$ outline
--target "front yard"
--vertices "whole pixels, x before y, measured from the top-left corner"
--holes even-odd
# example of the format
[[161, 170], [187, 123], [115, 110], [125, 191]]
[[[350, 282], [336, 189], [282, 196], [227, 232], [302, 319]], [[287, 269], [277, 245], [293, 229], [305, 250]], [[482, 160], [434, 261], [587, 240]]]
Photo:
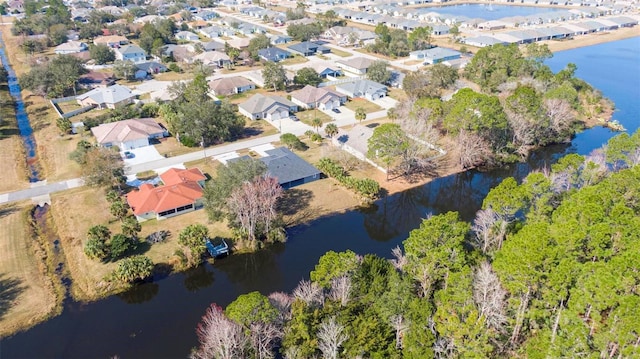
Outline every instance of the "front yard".
[[367, 114], [383, 110], [383, 108], [376, 104], [364, 99], [360, 98], [355, 98], [347, 102], [344, 106], [349, 109], [355, 112], [357, 108], [362, 107]]

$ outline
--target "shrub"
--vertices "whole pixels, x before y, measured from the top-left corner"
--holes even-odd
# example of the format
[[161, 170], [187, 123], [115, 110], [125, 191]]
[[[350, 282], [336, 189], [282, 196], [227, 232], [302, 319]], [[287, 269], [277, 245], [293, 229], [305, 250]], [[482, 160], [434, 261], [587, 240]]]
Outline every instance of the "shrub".
[[115, 234], [111, 239], [109, 244], [110, 252], [110, 256], [112, 260], [117, 260], [129, 250], [135, 250], [137, 246], [136, 240], [123, 234]]
[[378, 195], [380, 191], [380, 187], [377, 181], [370, 179], [359, 179], [348, 176], [344, 168], [329, 158], [324, 157], [319, 160], [320, 161], [316, 164], [317, 168], [328, 176], [337, 180], [347, 188], [352, 190], [369, 200], [375, 199]]
[[139, 255], [123, 259], [112, 274], [113, 278], [122, 282], [131, 283], [138, 280], [143, 280], [151, 275], [153, 270], [154, 265], [150, 258], [142, 255]]
[[305, 144], [299, 140], [299, 138], [293, 134], [289, 133], [284, 134], [280, 136], [280, 141], [290, 149], [303, 150], [307, 148]]
[[85, 244], [84, 249], [84, 253], [90, 258], [96, 260], [102, 261], [110, 256], [109, 249], [105, 241], [100, 238], [89, 238]]

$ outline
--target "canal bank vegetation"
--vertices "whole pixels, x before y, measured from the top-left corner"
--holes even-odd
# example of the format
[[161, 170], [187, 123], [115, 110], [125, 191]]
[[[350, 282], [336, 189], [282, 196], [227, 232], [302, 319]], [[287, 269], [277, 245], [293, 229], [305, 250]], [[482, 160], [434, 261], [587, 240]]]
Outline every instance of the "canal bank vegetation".
[[47, 260], [50, 249], [45, 249], [46, 244], [38, 238], [38, 234], [33, 225], [32, 213], [33, 209], [32, 205], [26, 202], [0, 206], [0, 228], [2, 228], [2, 241], [0, 241], [0, 338], [28, 328], [55, 315], [60, 312], [64, 290], [56, 282]]
[[325, 253], [311, 273], [309, 281], [303, 279], [291, 293], [276, 292], [266, 296], [257, 292], [241, 295], [224, 309], [214, 303], [205, 313], [197, 330], [200, 346], [191, 353], [194, 358], [218, 357], [213, 353], [226, 352], [230, 357], [255, 358], [273, 358], [280, 354], [287, 358], [400, 358], [467, 357], [520, 358], [592, 356], [599, 357], [637, 357], [640, 338], [640, 299], [637, 260], [640, 253], [640, 131], [631, 136], [623, 134], [610, 140], [607, 146], [589, 156], [567, 155], [546, 171], [530, 173], [520, 184], [510, 177], [489, 192], [472, 222], [461, 221], [457, 212], [428, 215], [403, 243], [392, 251], [392, 260], [369, 254], [362, 256], [350, 251]]
[[3, 165], [0, 175], [0, 193], [22, 189], [28, 187], [28, 176], [25, 158], [25, 151], [19, 131], [15, 111], [14, 102], [9, 92], [8, 85], [3, 81], [0, 85], [0, 160]]

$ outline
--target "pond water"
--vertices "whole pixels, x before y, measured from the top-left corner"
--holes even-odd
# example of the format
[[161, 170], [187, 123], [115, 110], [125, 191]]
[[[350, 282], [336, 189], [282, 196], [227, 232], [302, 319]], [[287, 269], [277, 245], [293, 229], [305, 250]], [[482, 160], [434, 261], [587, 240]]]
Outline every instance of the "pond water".
[[[532, 169], [547, 165], [568, 152], [587, 153], [605, 143], [614, 133], [607, 129], [595, 128], [578, 135], [570, 145], [551, 147], [535, 153], [528, 162], [485, 173], [472, 171], [439, 179], [431, 183], [379, 201], [371, 208], [319, 219], [308, 226], [295, 227], [289, 230], [289, 242], [252, 254], [232, 256], [189, 272], [172, 275], [138, 287], [130, 292], [88, 304], [69, 301], [61, 315], [24, 332], [3, 340], [1, 348], [2, 358], [104, 358], [115, 355], [124, 358], [184, 358], [197, 343], [195, 328], [201, 316], [212, 302], [225, 306], [241, 294], [256, 290], [266, 294], [276, 291], [290, 291], [302, 279], [306, 279], [320, 256], [329, 250], [340, 251], [350, 249], [360, 254], [373, 253], [388, 257], [392, 248], [401, 243], [429, 212], [440, 213], [452, 210], [459, 211], [463, 219], [470, 220], [488, 191], [507, 176], [522, 178]], [[578, 64], [578, 75], [600, 89], [616, 103], [618, 110], [614, 116], [631, 132], [638, 128], [638, 103], [640, 99], [640, 55], [632, 50], [639, 48], [640, 38], [627, 40], [558, 53], [549, 63], [556, 72], [570, 62]], [[602, 75], [602, 69], [607, 69], [606, 77]]]
[[468, 18], [479, 18], [487, 20], [496, 20], [509, 17], [518, 16], [527, 16], [551, 12], [566, 11], [564, 8], [550, 7], [536, 7], [520, 6], [504, 5], [482, 4], [459, 4], [455, 5], [447, 5], [439, 7], [422, 8], [424, 12], [435, 12], [441, 14], [456, 16], [464, 16]]

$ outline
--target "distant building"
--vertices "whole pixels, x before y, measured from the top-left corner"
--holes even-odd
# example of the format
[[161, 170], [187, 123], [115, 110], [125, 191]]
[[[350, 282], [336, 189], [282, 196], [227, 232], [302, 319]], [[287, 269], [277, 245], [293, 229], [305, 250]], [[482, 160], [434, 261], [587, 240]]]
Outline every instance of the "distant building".
[[126, 45], [115, 49], [115, 55], [117, 60], [130, 61], [135, 63], [146, 62], [146, 52], [141, 48], [135, 45]]
[[88, 49], [87, 45], [83, 42], [75, 41], [68, 41], [55, 47], [55, 53], [58, 54], [68, 54], [77, 53], [85, 51], [89, 50]]
[[307, 41], [296, 44], [288, 46], [288, 49], [297, 54], [304, 56], [310, 56], [318, 54], [323, 54], [331, 52], [331, 49], [313, 42]]
[[457, 51], [445, 48], [439, 47], [435, 47], [427, 50], [414, 51], [410, 53], [410, 59], [424, 60], [424, 64], [435, 64], [446, 61], [458, 59], [461, 57], [461, 53]]
[[215, 96], [226, 95], [230, 95], [244, 92], [255, 89], [255, 84], [249, 80], [239, 76], [235, 76], [229, 77], [215, 79], [209, 82], [209, 86], [212, 92]]

